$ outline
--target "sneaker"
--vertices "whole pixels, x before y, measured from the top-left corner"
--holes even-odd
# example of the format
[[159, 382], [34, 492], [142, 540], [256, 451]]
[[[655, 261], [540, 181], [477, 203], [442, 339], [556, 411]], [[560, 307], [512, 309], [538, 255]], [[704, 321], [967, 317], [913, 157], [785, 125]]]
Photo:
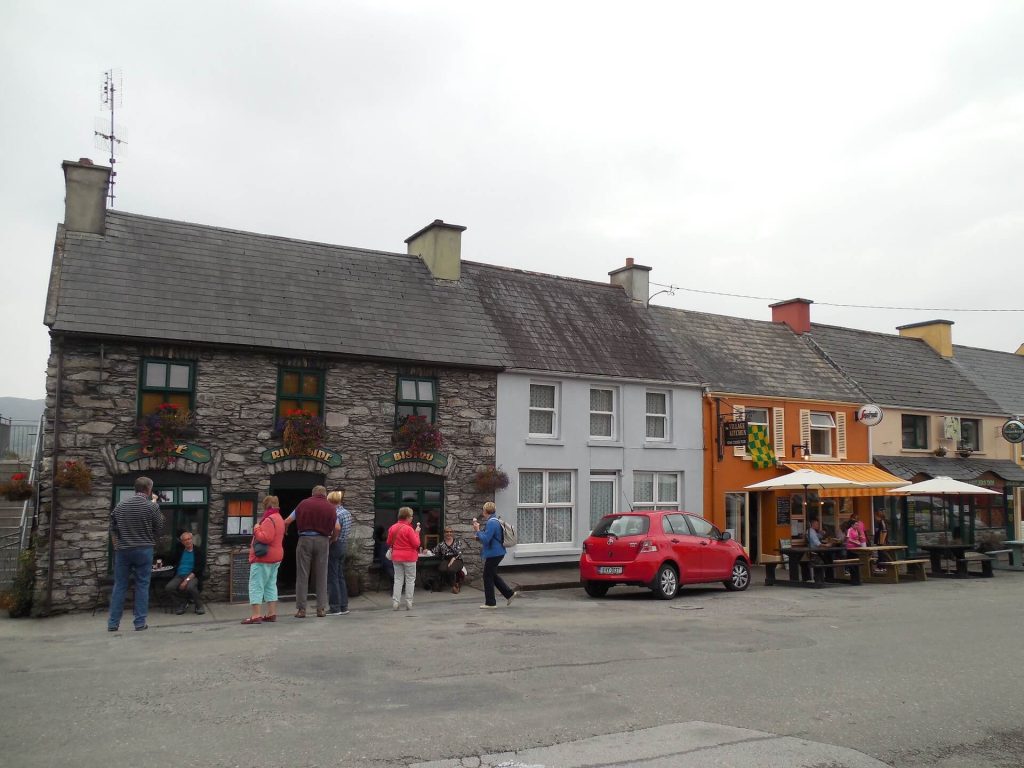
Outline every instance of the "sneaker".
[[175, 615], [182, 615], [185, 613], [187, 606], [183, 604], [176, 607], [174, 611]]
[[519, 590], [515, 590], [512, 594], [512, 595], [507, 598], [507, 605], [511, 605], [514, 599], [520, 595], [520, 591]]
[[204, 615], [206, 611], [205, 612], [205, 608], [198, 604], [195, 608], [195, 614], [198, 615]]
[[[343, 613], [340, 609], [331, 609], [327, 611], [327, 616], [334, 616], [343, 615]], [[347, 613], [347, 611], [343, 612]]]
[[347, 615], [351, 612], [347, 609], [346, 609], [338, 611], [336, 615], [343, 616]]
[[116, 632], [120, 629], [116, 626], [108, 626], [107, 629], [108, 632]]
[[148, 624], [140, 626], [138, 626], [134, 627], [135, 631], [143, 631], [149, 629]]
[[393, 611], [398, 611], [400, 608], [400, 604], [397, 602], [393, 602]]
[[498, 607], [495, 605], [489, 605], [485, 604], [478, 607], [481, 609], [487, 609], [487, 610], [491, 609], [495, 609]]

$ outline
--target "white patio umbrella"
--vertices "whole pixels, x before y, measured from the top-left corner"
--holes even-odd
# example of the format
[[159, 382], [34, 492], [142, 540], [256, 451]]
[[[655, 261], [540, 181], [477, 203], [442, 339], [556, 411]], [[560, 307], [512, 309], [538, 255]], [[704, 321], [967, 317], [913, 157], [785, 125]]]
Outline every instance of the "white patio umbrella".
[[790, 473], [746, 486], [745, 490], [798, 490], [803, 489], [802, 510], [806, 526], [806, 500], [807, 492], [811, 489], [820, 490], [840, 488], [852, 488], [865, 487], [864, 483], [837, 477], [813, 470], [807, 469], [799, 469]]
[[[958, 496], [984, 494], [1000, 495], [998, 492], [953, 479], [947, 476], [939, 476], [927, 480], [888, 490], [889, 494], [906, 496], [913, 495], [919, 495]], [[963, 508], [963, 501], [961, 497], [960, 502], [961, 511]]]

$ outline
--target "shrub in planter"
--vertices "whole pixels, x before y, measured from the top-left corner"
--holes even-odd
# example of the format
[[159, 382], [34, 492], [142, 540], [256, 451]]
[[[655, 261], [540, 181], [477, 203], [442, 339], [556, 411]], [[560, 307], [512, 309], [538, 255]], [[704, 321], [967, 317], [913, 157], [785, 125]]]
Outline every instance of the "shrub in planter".
[[92, 477], [89, 469], [83, 461], [69, 460], [60, 465], [57, 472], [55, 483], [57, 487], [72, 489], [84, 494], [90, 493], [92, 488]]
[[432, 451], [439, 450], [443, 444], [443, 438], [439, 428], [424, 416], [410, 415], [402, 418], [392, 437], [392, 444], [397, 448], [418, 451]]
[[474, 476], [474, 484], [477, 490], [482, 493], [490, 493], [507, 488], [509, 484], [509, 478], [507, 474], [502, 471], [500, 467], [496, 467], [492, 465], [487, 465], [478, 469]]
[[0, 494], [6, 497], [10, 501], [23, 501], [32, 498], [33, 494], [33, 487], [28, 481], [25, 473], [15, 473], [7, 483], [0, 483]]
[[170, 403], [164, 403], [153, 413], [141, 419], [136, 429], [137, 438], [147, 450], [150, 456], [161, 459], [168, 464], [174, 460], [174, 452], [178, 441], [195, 435], [194, 415], [190, 410]]
[[296, 409], [287, 412], [276, 424], [275, 434], [281, 438], [283, 446], [293, 455], [302, 456], [310, 454], [323, 446], [326, 439], [326, 432], [322, 420], [308, 412], [300, 409]]

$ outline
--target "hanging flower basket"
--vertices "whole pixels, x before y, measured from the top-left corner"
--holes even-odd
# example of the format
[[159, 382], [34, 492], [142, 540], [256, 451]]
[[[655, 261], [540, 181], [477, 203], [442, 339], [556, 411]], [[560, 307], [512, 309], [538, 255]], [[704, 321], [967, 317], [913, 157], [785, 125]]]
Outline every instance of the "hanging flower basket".
[[300, 409], [296, 409], [287, 412], [277, 423], [275, 432], [282, 440], [283, 445], [293, 456], [301, 456], [308, 455], [323, 447], [326, 439], [326, 432], [323, 422], [316, 416]]
[[491, 465], [487, 465], [478, 469], [474, 476], [474, 484], [477, 490], [482, 493], [492, 493], [507, 488], [510, 482], [507, 474], [498, 467]]
[[418, 451], [437, 451], [443, 446], [443, 438], [439, 428], [425, 417], [417, 415], [411, 415], [402, 418], [392, 437], [392, 444], [397, 448]]
[[64, 462], [58, 469], [55, 480], [56, 487], [72, 489], [84, 495], [90, 493], [92, 488], [92, 476], [90, 471], [83, 461], [70, 460]]
[[195, 435], [194, 416], [193, 411], [165, 402], [153, 413], [142, 418], [136, 429], [137, 438], [145, 448], [148, 455], [170, 464], [175, 459], [175, 449], [179, 441]]
[[0, 483], [0, 495], [2, 495], [9, 501], [24, 501], [33, 497], [33, 487], [27, 480], [26, 473], [15, 473], [7, 483]]

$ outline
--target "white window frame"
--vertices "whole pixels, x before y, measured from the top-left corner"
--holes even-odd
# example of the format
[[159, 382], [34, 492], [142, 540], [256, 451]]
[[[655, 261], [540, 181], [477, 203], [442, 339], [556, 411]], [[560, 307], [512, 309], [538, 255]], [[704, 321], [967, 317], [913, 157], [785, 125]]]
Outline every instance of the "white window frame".
[[[520, 542], [517, 548], [524, 547], [565, 547], [572, 546], [576, 540], [577, 513], [576, 508], [576, 475], [573, 470], [563, 469], [542, 470], [538, 469], [520, 469], [517, 488], [522, 489], [522, 476], [528, 474], [539, 474], [543, 475], [542, 488], [542, 500], [538, 503], [529, 503], [521, 501], [521, 489], [518, 493], [516, 512], [517, 516], [517, 528], [521, 533], [522, 527], [518, 525], [518, 514], [521, 509], [542, 509], [542, 534], [544, 538], [541, 542]], [[570, 521], [569, 526], [570, 536], [569, 540], [546, 541], [548, 510], [561, 510], [568, 509], [570, 513]], [[549, 483], [550, 475], [555, 473], [567, 473], [570, 477], [569, 489], [571, 499], [567, 502], [549, 502]]]
[[611, 393], [611, 411], [594, 411], [591, 404], [589, 411], [590, 418], [596, 415], [609, 417], [610, 426], [608, 435], [597, 435], [593, 434], [589, 417], [588, 420], [588, 431], [590, 431], [590, 439], [597, 441], [616, 441], [618, 434], [617, 422], [618, 420], [618, 410], [619, 394], [616, 387], [600, 386], [591, 386], [588, 391], [588, 398], [593, 391], [602, 391]]
[[[635, 470], [633, 474], [633, 509], [640, 510], [673, 510], [682, 511], [682, 485], [681, 474], [677, 472], [667, 472], [644, 470]], [[664, 501], [659, 498], [660, 483], [659, 479], [663, 476], [670, 476], [675, 479], [676, 487], [676, 499], [672, 501]], [[652, 490], [653, 500], [637, 500], [637, 478], [641, 475], [652, 475]]]
[[[811, 411], [809, 424], [810, 434], [810, 443], [809, 447], [812, 456], [833, 457], [836, 443], [836, 439], [837, 427], [835, 415], [830, 412]], [[828, 448], [828, 452], [815, 452], [815, 432], [822, 433], [827, 436]], [[814, 424], [817, 416], [819, 421], [823, 421], [822, 417], [827, 418], [829, 424]]]
[[[528, 434], [530, 438], [545, 438], [550, 439], [557, 438], [559, 433], [559, 412], [560, 386], [559, 382], [539, 381], [530, 381], [528, 395]], [[536, 433], [531, 431], [529, 415], [535, 412], [551, 413], [551, 433]], [[532, 405], [532, 388], [536, 387], [545, 387], [553, 389], [553, 406], [549, 408], [541, 407]]]
[[[671, 394], [669, 390], [653, 389], [646, 389], [644, 394], [645, 414], [645, 440], [648, 442], [669, 442], [671, 439]], [[664, 397], [665, 409], [665, 413], [651, 413], [647, 411], [647, 396], [650, 394], [659, 394]], [[664, 422], [664, 437], [652, 437], [649, 432], [647, 420], [651, 418], [661, 418]]]

